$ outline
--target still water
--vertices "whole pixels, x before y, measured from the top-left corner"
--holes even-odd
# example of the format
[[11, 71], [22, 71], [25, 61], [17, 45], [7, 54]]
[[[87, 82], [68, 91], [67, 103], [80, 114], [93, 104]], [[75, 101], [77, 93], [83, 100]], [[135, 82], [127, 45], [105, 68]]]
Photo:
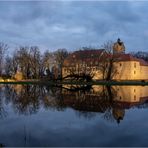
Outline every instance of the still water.
[[95, 86], [82, 88], [80, 87], [64, 85], [60, 87], [54, 87], [35, 85], [0, 85], [0, 145], [3, 146], [62, 146], [78, 146], [82, 147], [91, 146], [148, 146], [148, 86], [115, 86], [111, 87], [101, 86]]

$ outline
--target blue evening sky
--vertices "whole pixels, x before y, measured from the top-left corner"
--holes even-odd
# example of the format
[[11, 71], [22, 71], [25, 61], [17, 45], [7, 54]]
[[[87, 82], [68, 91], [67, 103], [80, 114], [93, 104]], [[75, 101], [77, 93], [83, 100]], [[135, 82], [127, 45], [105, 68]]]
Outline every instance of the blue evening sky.
[[42, 51], [48, 49], [53, 51], [59, 48], [66, 48], [69, 50], [74, 50], [79, 48], [85, 46], [101, 47], [102, 44], [109, 40], [115, 41], [119, 36], [123, 42], [124, 41], [126, 48], [128, 52], [133, 51], [139, 51], [137, 50], [147, 51], [148, 47], [148, 2], [146, 1], [139, 2], [129, 1], [68, 1], [61, 0], [57, 1], [0, 1], [0, 41], [7, 43], [11, 47], [10, 50], [12, 50], [21, 45], [23, 46], [26, 45], [28, 46], [35, 45], [39, 46]]

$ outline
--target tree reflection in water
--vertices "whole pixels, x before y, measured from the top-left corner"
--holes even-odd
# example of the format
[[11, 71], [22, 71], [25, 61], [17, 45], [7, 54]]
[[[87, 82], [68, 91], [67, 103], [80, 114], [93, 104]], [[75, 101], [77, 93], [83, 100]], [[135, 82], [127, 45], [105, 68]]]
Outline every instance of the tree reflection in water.
[[[133, 106], [142, 106], [138, 104], [145, 104], [145, 99], [146, 101], [148, 95], [146, 90], [148, 89], [147, 87], [141, 87], [140, 85], [138, 89], [136, 86], [115, 86], [111, 87], [107, 86], [89, 86], [81, 87], [65, 85], [61, 87], [52, 87], [45, 85], [5, 85], [0, 88], [0, 116], [5, 115], [6, 113], [3, 106], [11, 103], [15, 112], [21, 114], [25, 114], [25, 115], [37, 113], [41, 107], [46, 109], [63, 111], [67, 108], [72, 108], [76, 111], [76, 115], [89, 119], [92, 118], [100, 113], [102, 117], [106, 120], [111, 122], [116, 121], [119, 123], [124, 118], [125, 114], [125, 109], [129, 109]], [[140, 96], [141, 93], [143, 96]], [[137, 92], [139, 91], [142, 93]], [[130, 92], [136, 92], [135, 93]]]
[[4, 89], [2, 85], [0, 88], [0, 119], [6, 117], [7, 115], [7, 113], [5, 109], [4, 108], [4, 98], [3, 100], [4, 96], [3, 89]]

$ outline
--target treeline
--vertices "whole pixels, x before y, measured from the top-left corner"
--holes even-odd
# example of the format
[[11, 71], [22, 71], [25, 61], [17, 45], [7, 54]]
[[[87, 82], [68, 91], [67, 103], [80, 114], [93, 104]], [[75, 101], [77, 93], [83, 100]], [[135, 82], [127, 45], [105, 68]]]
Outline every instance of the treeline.
[[140, 58], [148, 62], [148, 52], [139, 51], [137, 52], [132, 52], [131, 54], [135, 57]]
[[[70, 54], [67, 49], [57, 49], [56, 51], [52, 52], [48, 50], [43, 53], [41, 53], [41, 49], [38, 48], [40, 47], [34, 46], [29, 46], [31, 47], [24, 46], [17, 48], [10, 56], [9, 52], [9, 48], [7, 44], [0, 42], [0, 77], [7, 78], [14, 78], [14, 77], [17, 72], [21, 72], [23, 76], [23, 79], [61, 79], [62, 77], [62, 66], [65, 58]], [[113, 55], [112, 57], [104, 58], [105, 59], [100, 65], [99, 63], [99, 67], [103, 74], [103, 79], [107, 80], [111, 80], [114, 75], [117, 71], [113, 64], [117, 59], [115, 59]], [[139, 51], [137, 52], [133, 52], [131, 53], [134, 57], [145, 59], [143, 60], [148, 61], [148, 52], [145, 52]], [[112, 54], [112, 47], [113, 43], [111, 42], [107, 42], [107, 43], [103, 45], [103, 49], [105, 49], [106, 53]], [[78, 50], [88, 50], [93, 49], [95, 48], [89, 47], [82, 47], [82, 48]], [[92, 78], [91, 71], [89, 73], [87, 70], [88, 76]], [[84, 77], [87, 77], [85, 70], [84, 72]]]
[[65, 49], [59, 49], [53, 52], [48, 51], [48, 50], [43, 53], [41, 53], [39, 47], [35, 46], [27, 47], [20, 47], [16, 49], [12, 55], [6, 54], [9, 53], [9, 48], [7, 44], [1, 43], [0, 44], [0, 76], [2, 77], [9, 78], [13, 78], [14, 76], [18, 71], [22, 73], [23, 75], [23, 79], [41, 79], [45, 78], [54, 79], [59, 79], [61, 78], [62, 66], [64, 60], [68, 55], [69, 54], [67, 50]]

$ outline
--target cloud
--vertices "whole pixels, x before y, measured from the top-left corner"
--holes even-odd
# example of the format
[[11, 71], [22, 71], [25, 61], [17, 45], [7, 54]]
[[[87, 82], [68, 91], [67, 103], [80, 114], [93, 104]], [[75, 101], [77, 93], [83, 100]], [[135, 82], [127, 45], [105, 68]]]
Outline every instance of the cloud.
[[110, 2], [94, 1], [46, 1], [43, 2], [39, 1], [18, 2], [20, 1], [10, 2], [11, 1], [3, 2], [1, 0], [0, 5], [0, 36], [1, 40], [11, 44], [17, 45], [37, 45], [44, 48], [54, 50], [58, 48], [67, 48], [71, 50], [76, 49], [83, 46], [88, 46], [90, 45], [98, 47], [108, 40], [112, 40], [114, 41], [119, 37], [125, 42], [127, 47], [128, 51], [135, 50], [147, 50], [147, 44], [146, 38], [148, 33], [147, 27], [148, 21], [146, 18], [148, 17], [147, 8], [148, 2], [136, 2], [130, 1], [120, 2], [114, 1]]

